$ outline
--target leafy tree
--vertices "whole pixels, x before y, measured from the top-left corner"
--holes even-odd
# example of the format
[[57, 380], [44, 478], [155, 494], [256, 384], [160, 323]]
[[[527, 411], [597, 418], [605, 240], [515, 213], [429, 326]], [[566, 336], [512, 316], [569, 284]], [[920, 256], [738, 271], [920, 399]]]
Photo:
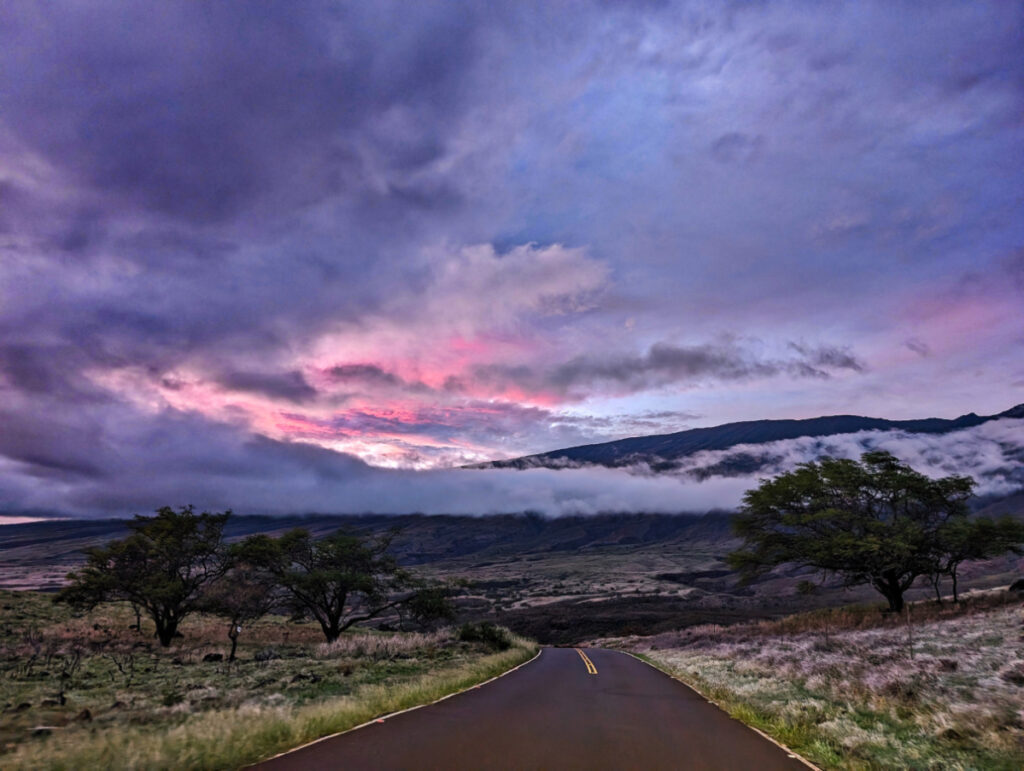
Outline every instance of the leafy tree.
[[414, 623], [423, 628], [432, 628], [444, 622], [453, 622], [457, 614], [450, 598], [455, 590], [452, 586], [436, 584], [425, 584], [408, 599], [403, 608]]
[[[395, 532], [371, 541], [341, 530], [317, 541], [306, 529], [297, 528], [276, 539], [263, 535], [250, 536], [239, 547], [239, 557], [270, 574], [295, 612], [310, 615], [319, 623], [328, 642], [336, 640], [342, 632], [357, 623], [371, 619], [400, 606], [415, 601], [429, 585], [400, 568], [388, 551]], [[425, 600], [420, 610], [426, 610], [429, 603]]]
[[228, 570], [229, 563], [222, 533], [231, 512], [196, 514], [192, 505], [176, 511], [169, 506], [158, 509], [155, 517], [136, 516], [129, 526], [133, 532], [127, 537], [87, 551], [87, 562], [81, 569], [68, 574], [70, 584], [55, 597], [55, 601], [67, 602], [76, 607], [90, 609], [103, 602], [126, 601], [139, 608], [153, 620], [161, 646], [169, 646], [182, 620], [199, 608], [205, 590]]
[[1021, 547], [1024, 542], [1024, 523], [1007, 516], [995, 520], [985, 517], [973, 519], [955, 518], [943, 523], [937, 531], [934, 546], [934, 566], [930, 576], [938, 598], [941, 603], [940, 580], [943, 575], [951, 577], [954, 602], [958, 602], [958, 570], [963, 561], [989, 559], [1011, 552], [1020, 555], [1024, 552]]
[[952, 476], [934, 480], [912, 469], [887, 452], [876, 451], [863, 454], [860, 461], [828, 458], [798, 466], [795, 470], [762, 482], [744, 495], [744, 505], [734, 521], [735, 532], [745, 540], [743, 547], [729, 555], [729, 561], [748, 579], [786, 563], [810, 567], [841, 577], [846, 585], [870, 584], [887, 599], [891, 611], [903, 610], [904, 594], [918, 576], [934, 573], [939, 531], [967, 519], [967, 503], [975, 482], [968, 477]]
[[267, 572], [238, 558], [238, 546], [231, 550], [232, 567], [208, 588], [201, 601], [201, 610], [226, 617], [229, 622], [227, 635], [232, 643], [228, 661], [235, 661], [238, 641], [244, 625], [258, 619], [271, 612], [280, 602], [280, 596], [273, 577]]

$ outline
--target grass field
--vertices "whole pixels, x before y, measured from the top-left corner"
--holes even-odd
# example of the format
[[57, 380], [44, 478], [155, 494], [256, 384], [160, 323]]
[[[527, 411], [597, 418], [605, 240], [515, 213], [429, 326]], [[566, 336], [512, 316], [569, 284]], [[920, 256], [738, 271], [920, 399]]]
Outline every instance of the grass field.
[[427, 702], [494, 676], [532, 656], [535, 647], [517, 638], [509, 651], [461, 641], [452, 629], [426, 633], [355, 632], [328, 646], [316, 626], [271, 616], [242, 631], [237, 661], [226, 662], [229, 647], [224, 620], [202, 616], [191, 617], [181, 626], [184, 637], [168, 649], [159, 648], [145, 619], [141, 632], [128, 628], [135, 622], [129, 608], [108, 605], [79, 618], [41, 593], [0, 591], [0, 767], [5, 769], [156, 768], [235, 768], [391, 711]]
[[728, 627], [695, 627], [675, 633], [617, 641], [693, 686], [740, 719], [764, 731], [827, 769], [1024, 769], [1024, 606], [1018, 598], [1004, 592], [971, 596], [962, 605], [923, 603], [912, 606], [909, 619], [883, 615], [876, 606], [861, 606], [802, 614], [781, 620]]

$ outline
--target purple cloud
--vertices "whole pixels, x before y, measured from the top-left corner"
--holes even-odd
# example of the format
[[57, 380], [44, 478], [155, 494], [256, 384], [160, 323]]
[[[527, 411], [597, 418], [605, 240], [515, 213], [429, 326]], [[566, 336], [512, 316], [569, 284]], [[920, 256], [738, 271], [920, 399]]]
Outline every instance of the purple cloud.
[[[1023, 9], [1001, 2], [822, 6], [802, 4], [390, 2], [92, 4], [68, 0], [48, 5], [7, 4], [0, 18], [0, 504], [117, 508], [132, 498], [115, 491], [132, 474], [150, 480], [154, 505], [206, 488], [227, 499], [232, 478], [240, 490], [278, 459], [297, 507], [321, 498], [323, 479], [364, 474], [366, 461], [421, 467], [519, 454], [695, 423], [846, 412], [902, 417], [999, 411], [1024, 400], [1022, 176], [1012, 160], [1024, 152], [1019, 116], [1024, 102]], [[55, 479], [69, 486], [65, 498], [45, 493]]]

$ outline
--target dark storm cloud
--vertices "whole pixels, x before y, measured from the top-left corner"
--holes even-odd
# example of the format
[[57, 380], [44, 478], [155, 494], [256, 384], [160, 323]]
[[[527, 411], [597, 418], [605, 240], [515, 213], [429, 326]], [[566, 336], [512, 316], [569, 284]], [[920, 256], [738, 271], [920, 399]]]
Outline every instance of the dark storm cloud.
[[711, 150], [715, 159], [723, 163], [746, 162], [754, 159], [759, 151], [763, 142], [763, 136], [751, 136], [737, 132], [731, 132], [722, 135], [712, 143]]
[[50, 393], [63, 386], [63, 382], [44, 358], [44, 352], [36, 348], [26, 346], [8, 345], [0, 349], [0, 369], [11, 387], [31, 393]]
[[776, 364], [756, 360], [731, 345], [719, 347], [711, 345], [684, 346], [660, 343], [653, 345], [643, 356], [629, 356], [603, 361], [599, 359], [580, 357], [556, 368], [551, 374], [549, 380], [554, 386], [567, 389], [579, 384], [601, 381], [624, 385], [634, 389], [643, 388], [648, 385], [710, 376], [726, 380], [747, 378], [756, 375], [766, 376], [776, 374], [778, 369]]
[[[372, 477], [358, 458], [294, 442], [278, 425], [283, 404], [310, 441], [330, 442], [344, 434], [394, 442], [406, 458], [449, 460], [464, 452], [518, 454], [632, 432], [672, 430], [697, 410], [706, 422], [828, 411], [830, 405], [894, 417], [1004, 409], [1020, 379], [1021, 197], [1019, 114], [1024, 94], [1024, 12], [1018, 4], [578, 2], [61, 3], [0, 6], [0, 503], [114, 511], [193, 498], [196, 503], [346, 510], [342, 481]], [[409, 474], [360, 487], [359, 505], [468, 502], [455, 477], [423, 487]], [[625, 499], [603, 488], [544, 487], [538, 502], [489, 475], [472, 490], [491, 506], [504, 499], [560, 510], [564, 496], [608, 503]], [[892, 356], [916, 345], [925, 339], [930, 356]], [[974, 276], [952, 291], [949, 276]]]
[[19, 340], [20, 335], [10, 334], [17, 342], [0, 345], [0, 397], [5, 391], [31, 396], [43, 402], [52, 399], [58, 399], [67, 404], [109, 401], [111, 395], [82, 376], [81, 368], [100, 359], [111, 364], [110, 359], [101, 355], [91, 356], [76, 346], [65, 344], [41, 344]]
[[384, 387], [401, 389], [416, 393], [420, 393], [431, 390], [424, 384], [419, 382], [409, 382], [395, 374], [377, 365], [371, 364], [344, 364], [329, 368], [327, 372], [334, 381], [344, 384], [353, 384], [371, 388], [376, 387]]
[[[459, 72], [472, 61], [474, 27], [470, 13], [312, 3], [300, 9], [288, 2], [249, 4], [228, 2], [197, 8], [189, 3], [168, 3], [153, 7], [123, 5], [6, 6], [3, 19], [9, 71], [18, 73], [5, 90], [5, 122], [83, 183], [125, 205], [199, 224], [222, 221], [237, 216], [262, 199], [269, 205], [295, 205], [356, 185], [363, 170], [351, 142], [373, 116], [395, 104], [412, 104], [425, 114], [444, 114], [458, 99]], [[395, 168], [418, 168], [443, 152], [442, 139], [428, 129], [417, 136], [384, 145]]]
[[9, 409], [0, 409], [0, 420], [4, 428], [0, 435], [0, 459], [14, 463], [18, 473], [30, 478], [57, 479], [72, 483], [102, 477], [107, 473], [110, 456], [102, 441], [102, 428], [81, 417], [57, 409], [50, 414], [31, 414]]
[[[0, 178], [0, 232], [10, 235], [0, 247], [20, 261], [32, 260], [53, 274], [16, 276], [30, 293], [5, 309], [12, 323], [46, 325], [86, 349], [102, 350], [163, 370], [186, 357], [219, 356], [244, 344], [254, 351], [285, 345], [299, 327], [309, 334], [343, 315], [357, 316], [388, 282], [411, 274], [392, 257], [422, 225], [421, 211], [458, 206], [461, 196], [450, 181], [423, 174], [448, 152], [446, 130], [466, 106], [465, 77], [477, 55], [475, 12], [472, 8], [314, 3], [299, 9], [292, 3], [134, 6], [65, 3], [53, 6], [5, 6], [0, 12], [0, 69], [4, 74], [0, 152], [13, 164]], [[332, 209], [325, 219], [299, 224], [291, 218], [328, 200]], [[59, 291], [60, 312], [45, 304], [47, 292]]]
[[483, 381], [499, 385], [518, 384], [541, 391], [550, 390], [560, 394], [585, 393], [606, 388], [622, 393], [631, 393], [669, 385], [692, 386], [708, 380], [737, 381], [786, 375], [797, 378], [830, 378], [832, 372], [844, 370], [862, 372], [866, 366], [847, 348], [790, 343], [788, 347], [799, 355], [787, 358], [765, 358], [733, 342], [717, 344], [682, 346], [665, 343], [654, 344], [643, 354], [601, 358], [594, 356], [582, 356], [548, 369], [540, 370], [523, 365], [506, 367], [498, 366], [479, 367], [474, 374]]
[[799, 368], [802, 374], [819, 377], [828, 377], [828, 370], [848, 370], [862, 373], [866, 367], [851, 351], [849, 347], [823, 346], [810, 346], [804, 343], [796, 343], [790, 342], [789, 347], [803, 357], [803, 361], [790, 364]]
[[926, 357], [930, 355], [930, 348], [926, 342], [917, 338], [910, 338], [903, 343], [905, 347], [922, 357]]
[[239, 391], [260, 393], [275, 399], [281, 399], [297, 403], [308, 401], [316, 397], [318, 392], [306, 380], [302, 373], [298, 371], [279, 373], [253, 372], [232, 372], [221, 375], [217, 381], [224, 387]]

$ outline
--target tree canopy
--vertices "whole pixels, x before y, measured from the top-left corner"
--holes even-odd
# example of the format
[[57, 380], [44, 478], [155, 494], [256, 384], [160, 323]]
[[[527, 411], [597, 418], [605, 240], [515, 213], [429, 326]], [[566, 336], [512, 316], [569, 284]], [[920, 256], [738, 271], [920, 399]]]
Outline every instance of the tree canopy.
[[447, 602], [437, 594], [437, 588], [405, 571], [388, 552], [394, 533], [375, 539], [365, 539], [357, 534], [339, 531], [317, 540], [305, 529], [296, 528], [275, 539], [262, 534], [249, 537], [238, 547], [238, 557], [270, 574], [294, 612], [310, 616], [319, 623], [328, 642], [336, 640], [342, 632], [357, 623], [369, 620], [403, 605], [411, 605], [414, 615], [451, 613]]
[[1008, 553], [1022, 554], [1020, 546], [1024, 541], [1024, 523], [1009, 517], [994, 519], [986, 517], [970, 518], [956, 518], [946, 523], [936, 532], [933, 544], [933, 568], [931, 576], [938, 597], [941, 602], [941, 594], [938, 589], [939, 581], [943, 575], [951, 578], [954, 601], [958, 601], [959, 568], [962, 563], [971, 560], [989, 559]]
[[231, 512], [196, 514], [192, 505], [176, 511], [169, 506], [158, 509], [155, 517], [136, 516], [129, 526], [133, 532], [127, 537], [87, 551], [87, 562], [81, 569], [68, 574], [69, 584], [55, 598], [81, 608], [91, 609], [101, 602], [127, 601], [142, 609], [153, 620], [161, 646], [168, 646], [175, 635], [181, 621], [200, 607], [205, 590], [229, 569], [229, 559], [223, 540], [223, 530]]
[[202, 611], [223, 616], [228, 619], [228, 635], [231, 645], [228, 661], [234, 661], [242, 625], [260, 618], [274, 610], [279, 603], [274, 579], [268, 572], [239, 558], [237, 544], [229, 548], [230, 567], [226, 573], [211, 584], [204, 593], [200, 607]]
[[261, 533], [229, 546], [222, 535], [231, 512], [196, 514], [192, 505], [176, 510], [164, 506], [153, 517], [135, 516], [130, 536], [87, 551], [86, 565], [68, 575], [69, 583], [54, 599], [88, 610], [103, 602], [126, 601], [152, 619], [162, 646], [169, 645], [184, 618], [198, 610], [228, 617], [233, 659], [241, 624], [281, 608], [317, 620], [328, 641], [334, 641], [347, 628], [392, 610], [422, 625], [454, 618], [450, 586], [418, 577], [400, 567], [388, 550], [397, 531], [373, 539], [340, 530], [319, 540], [302, 528], [294, 529], [275, 539]]
[[[962, 560], [989, 557], [1014, 549], [1024, 538], [1024, 526], [1012, 520], [977, 520], [969, 517], [968, 502], [976, 482], [969, 477], [955, 475], [933, 480], [883, 451], [864, 453], [859, 461], [829, 458], [799, 465], [795, 470], [764, 481], [745, 494], [743, 507], [734, 521], [735, 532], [745, 540], [742, 547], [731, 554], [728, 561], [749, 579], [786, 563], [814, 568], [841, 577], [846, 585], [870, 584], [886, 598], [892, 611], [903, 609], [905, 593], [919, 575], [954, 574]], [[985, 540], [997, 532], [999, 541]]]

